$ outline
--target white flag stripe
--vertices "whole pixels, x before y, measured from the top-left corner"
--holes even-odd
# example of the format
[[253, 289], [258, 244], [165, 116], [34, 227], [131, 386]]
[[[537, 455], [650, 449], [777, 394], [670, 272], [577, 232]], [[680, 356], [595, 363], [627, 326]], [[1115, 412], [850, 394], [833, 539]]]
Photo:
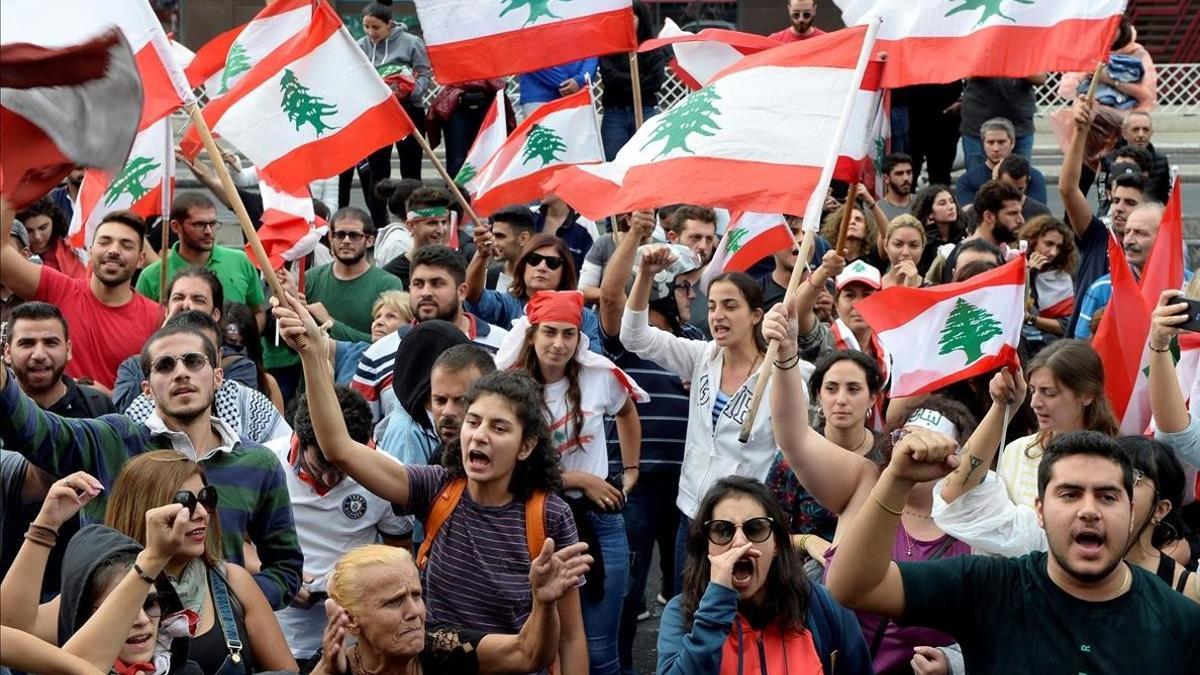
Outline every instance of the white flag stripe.
[[464, 183], [467, 191], [473, 194], [477, 191], [480, 178], [479, 172], [483, 170], [488, 161], [499, 151], [507, 137], [507, 113], [504, 94], [503, 90], [498, 92], [493, 103], [493, 109], [495, 116], [491, 124], [480, 130], [465, 159], [463, 167], [470, 166], [477, 173]]
[[[264, 166], [302, 145], [330, 135], [359, 117], [367, 110], [388, 99], [393, 94], [373, 71], [368, 71], [358, 59], [348, 59], [343, 31], [338, 31], [304, 57], [289, 64], [229, 107], [214, 127], [214, 132], [245, 152], [247, 147], [253, 147], [255, 163]], [[282, 106], [283, 94], [280, 82], [288, 69], [294, 73], [299, 82], [311, 92], [338, 92], [336, 99], [326, 97], [325, 102], [336, 107], [336, 113], [322, 118], [323, 123], [333, 128], [318, 135], [312, 125], [302, 123], [299, 130], [288, 120]], [[295, 134], [279, 133], [280, 128], [286, 128]], [[361, 56], [361, 50], [352, 44], [355, 53]]]
[[1050, 27], [1066, 20], [1085, 20], [1104, 19], [1124, 11], [1126, 0], [1089, 0], [1085, 2], [1057, 0], [1042, 0], [1034, 3], [1004, 2], [1001, 10], [1008, 20], [992, 20], [979, 26], [984, 7], [969, 8], [949, 14], [957, 8], [944, 0], [834, 0], [841, 9], [846, 25], [864, 25], [874, 16], [884, 17], [878, 38], [882, 40], [892, 40], [917, 37], [960, 37], [986, 28], [1001, 27]]
[[[533, 8], [503, 0], [416, 0], [415, 3], [426, 44], [437, 45], [489, 37], [495, 34], [549, 25], [559, 21], [585, 18], [592, 15], [631, 7], [631, 0], [577, 0], [572, 2], [549, 0], [547, 9], [554, 14], [550, 17], [545, 17], [532, 23], [527, 23]], [[512, 7], [511, 11], [505, 11], [507, 7]]]
[[[84, 183], [75, 202], [69, 229], [69, 237], [83, 230], [85, 245], [90, 245], [92, 234], [103, 216], [113, 211], [129, 209], [137, 201], [129, 191], [111, 194], [111, 201], [106, 201], [106, 194], [110, 184], [105, 173], [89, 170], [85, 175]], [[147, 193], [162, 185], [165, 177], [174, 174], [174, 152], [167, 153], [166, 139], [170, 132], [170, 117], [164, 117], [139, 132], [135, 138], [129, 154], [129, 163], [142, 156], [159, 165], [139, 182]], [[83, 203], [86, 194], [95, 194], [94, 190], [100, 193], [92, 203]]]
[[[731, 45], [715, 41], [706, 42], [680, 42], [672, 45], [678, 67], [689, 75], [702, 86], [707, 85], [717, 73], [745, 56]], [[669, 17], [664, 20], [664, 26], [657, 37], [665, 38], [690, 35], [690, 32], [683, 30]]]
[[527, 162], [519, 152], [505, 166], [499, 166], [494, 162], [488, 163], [479, 179], [481, 191], [485, 191], [491, 186], [502, 184], [534, 173], [550, 165], [603, 161], [603, 146], [595, 132], [594, 109], [589, 107], [573, 108], [553, 113], [544, 118], [538, 125], [553, 130], [564, 143], [566, 149], [548, 165], [536, 157]]
[[839, 155], [855, 159], [863, 159], [871, 154], [871, 147], [876, 136], [874, 132], [882, 92], [859, 89], [855, 94], [855, 100], [850, 119], [846, 136], [839, 151]]
[[[239, 35], [234, 43], [241, 46], [250, 64], [255, 64], [288, 40], [306, 28], [312, 20], [312, 8], [305, 7], [284, 12], [278, 15], [252, 20]], [[227, 84], [228, 88], [232, 88], [249, 70], [230, 77], [227, 83], [223, 82], [224, 68], [205, 81], [204, 86], [210, 97], [223, 93], [223, 85]]]
[[988, 311], [1002, 326], [1001, 333], [982, 343], [979, 347], [984, 354], [998, 353], [1004, 344], [1018, 344], [1022, 323], [1025, 285], [1010, 284], [980, 288], [940, 302], [914, 317], [899, 327], [878, 333], [879, 338], [892, 354], [893, 391], [913, 391], [970, 366], [963, 351], [957, 350], [939, 355], [941, 330], [959, 300]]

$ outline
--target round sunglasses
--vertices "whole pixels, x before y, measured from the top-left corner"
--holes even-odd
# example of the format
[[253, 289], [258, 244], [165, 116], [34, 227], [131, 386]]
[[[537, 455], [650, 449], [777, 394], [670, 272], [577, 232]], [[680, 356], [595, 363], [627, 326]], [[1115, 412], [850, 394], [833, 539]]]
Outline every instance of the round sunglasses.
[[178, 356], [167, 354], [162, 355], [154, 359], [150, 369], [155, 373], [164, 375], [175, 372], [177, 362], [182, 362], [187, 371], [197, 372], [210, 363], [207, 356], [198, 352], [189, 352]]
[[773, 518], [763, 516], [749, 519], [739, 524], [724, 520], [709, 520], [704, 523], [704, 527], [708, 540], [716, 545], [727, 545], [732, 541], [738, 529], [742, 531], [748, 541], [755, 543], [761, 543], [771, 537], [772, 532]]

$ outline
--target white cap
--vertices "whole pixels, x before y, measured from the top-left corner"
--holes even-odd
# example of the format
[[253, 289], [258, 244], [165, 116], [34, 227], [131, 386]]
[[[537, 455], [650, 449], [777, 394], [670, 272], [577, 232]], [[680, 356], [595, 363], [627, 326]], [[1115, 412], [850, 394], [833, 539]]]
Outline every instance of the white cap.
[[860, 259], [849, 264], [836, 278], [836, 287], [839, 291], [849, 284], [857, 282], [865, 284], [873, 289], [877, 290], [881, 289], [881, 275], [878, 269]]

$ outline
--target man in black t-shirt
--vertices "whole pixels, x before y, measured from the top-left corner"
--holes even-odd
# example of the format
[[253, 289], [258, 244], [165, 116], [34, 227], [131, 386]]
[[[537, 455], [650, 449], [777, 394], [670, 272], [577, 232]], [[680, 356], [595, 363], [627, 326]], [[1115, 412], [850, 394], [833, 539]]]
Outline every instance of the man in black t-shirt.
[[1200, 606], [1168, 587], [1150, 573], [1122, 559], [1134, 539], [1132, 501], [1135, 471], [1115, 440], [1097, 432], [1072, 432], [1055, 438], [1046, 449], [1038, 471], [1037, 516], [1046, 533], [1049, 550], [1009, 559], [971, 555], [920, 563], [894, 563], [890, 560], [896, 529], [911, 490], [918, 483], [939, 479], [957, 469], [947, 480], [968, 480], [972, 472], [987, 469], [968, 444], [960, 458], [953, 440], [920, 429], [902, 438], [894, 447], [892, 459], [839, 544], [838, 554], [828, 572], [828, 589], [836, 599], [855, 610], [881, 615], [906, 625], [926, 626], [950, 633], [962, 646], [967, 672], [977, 675], [992, 673], [1152, 673], [1164, 675], [1193, 673], [1200, 660]]
[[116, 412], [114, 405], [107, 395], [91, 387], [79, 384], [63, 373], [71, 353], [67, 322], [56, 306], [42, 302], [27, 302], [13, 309], [4, 345], [5, 361], [11, 365], [21, 390], [45, 410], [70, 418], [91, 418]]

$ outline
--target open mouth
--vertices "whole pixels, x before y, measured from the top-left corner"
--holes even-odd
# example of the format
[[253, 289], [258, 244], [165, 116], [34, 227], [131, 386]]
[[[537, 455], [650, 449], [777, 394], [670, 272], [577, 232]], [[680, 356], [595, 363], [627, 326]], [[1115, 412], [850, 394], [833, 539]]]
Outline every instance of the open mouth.
[[153, 633], [143, 633], [128, 638], [124, 643], [133, 647], [138, 647], [146, 645], [153, 637]]
[[749, 587], [755, 568], [754, 562], [748, 557], [743, 557], [734, 564], [731, 578], [735, 589], [743, 589]]
[[719, 339], [723, 338], [728, 335], [729, 331], [729, 327], [722, 325], [717, 325], [712, 327], [712, 332], [714, 339]]
[[477, 450], [469, 450], [467, 458], [469, 468], [480, 471], [485, 470], [491, 465], [490, 457], [486, 454]]
[[200, 527], [187, 532], [185, 536], [192, 540], [203, 541], [205, 537], [207, 528], [205, 527]]
[[1095, 554], [1103, 550], [1105, 539], [1101, 534], [1089, 531], [1076, 533], [1073, 539], [1076, 545], [1086, 553]]

